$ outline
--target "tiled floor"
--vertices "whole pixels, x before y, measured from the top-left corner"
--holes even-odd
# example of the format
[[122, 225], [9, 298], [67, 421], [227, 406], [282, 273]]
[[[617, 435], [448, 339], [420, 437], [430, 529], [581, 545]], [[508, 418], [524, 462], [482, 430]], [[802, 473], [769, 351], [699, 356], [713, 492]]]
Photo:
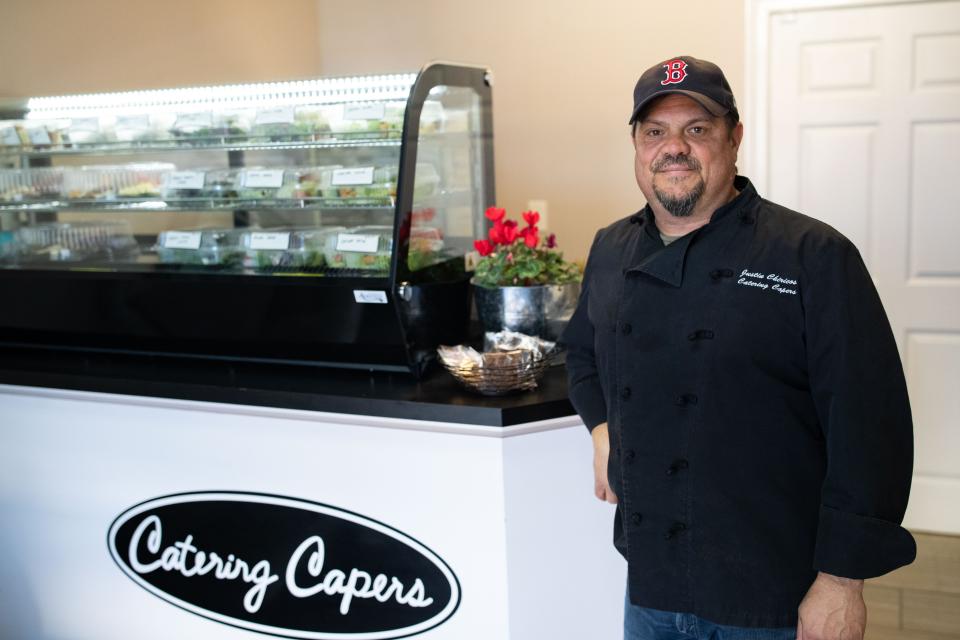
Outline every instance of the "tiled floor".
[[868, 623], [866, 640], [960, 640], [960, 536], [941, 536], [914, 532], [918, 547], [917, 559], [913, 564], [884, 576], [868, 581], [864, 591], [868, 608]]

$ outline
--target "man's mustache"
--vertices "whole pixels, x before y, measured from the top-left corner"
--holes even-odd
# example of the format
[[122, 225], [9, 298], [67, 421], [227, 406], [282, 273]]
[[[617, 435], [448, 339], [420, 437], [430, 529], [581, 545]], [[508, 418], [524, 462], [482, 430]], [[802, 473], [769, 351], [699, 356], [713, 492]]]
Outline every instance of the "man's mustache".
[[692, 157], [683, 154], [677, 155], [673, 155], [667, 154], [656, 161], [652, 166], [652, 172], [658, 172], [678, 168], [682, 168], [692, 170], [699, 170], [701, 167], [699, 161]]

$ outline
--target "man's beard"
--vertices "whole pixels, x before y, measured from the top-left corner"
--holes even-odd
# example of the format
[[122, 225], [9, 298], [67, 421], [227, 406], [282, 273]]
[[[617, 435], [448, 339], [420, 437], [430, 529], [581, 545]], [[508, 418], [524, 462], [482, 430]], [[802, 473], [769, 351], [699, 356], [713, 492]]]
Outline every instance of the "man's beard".
[[[695, 207], [705, 191], [705, 183], [701, 177], [697, 183], [687, 193], [677, 196], [672, 195], [662, 191], [653, 185], [654, 194], [662, 206], [672, 215], [676, 217], [687, 217], [692, 215]], [[700, 163], [694, 158], [684, 155], [673, 156], [668, 154], [657, 161], [652, 168], [655, 173], [670, 167], [683, 167], [695, 171], [701, 168]]]

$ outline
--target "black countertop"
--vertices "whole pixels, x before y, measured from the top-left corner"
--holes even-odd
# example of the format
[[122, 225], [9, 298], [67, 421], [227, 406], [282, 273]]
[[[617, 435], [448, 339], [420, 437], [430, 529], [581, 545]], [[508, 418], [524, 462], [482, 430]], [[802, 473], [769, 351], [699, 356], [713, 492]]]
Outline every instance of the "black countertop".
[[441, 367], [433, 366], [422, 380], [417, 380], [410, 374], [176, 358], [14, 349], [1, 349], [0, 354], [0, 384], [5, 384], [294, 409], [490, 426], [507, 426], [572, 415], [574, 411], [568, 400], [565, 367], [555, 365], [547, 371], [537, 390], [496, 397], [485, 397], [465, 390]]

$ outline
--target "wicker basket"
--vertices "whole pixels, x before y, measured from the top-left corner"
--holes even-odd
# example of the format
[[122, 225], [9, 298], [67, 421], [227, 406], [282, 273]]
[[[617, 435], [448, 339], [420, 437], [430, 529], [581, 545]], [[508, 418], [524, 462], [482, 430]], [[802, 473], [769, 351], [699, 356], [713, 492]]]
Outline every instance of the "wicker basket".
[[550, 357], [547, 353], [545, 356], [532, 358], [520, 364], [474, 366], [452, 366], [441, 358], [441, 362], [460, 384], [471, 390], [490, 396], [502, 395], [516, 391], [531, 390], [536, 388], [539, 380], [550, 363]]

